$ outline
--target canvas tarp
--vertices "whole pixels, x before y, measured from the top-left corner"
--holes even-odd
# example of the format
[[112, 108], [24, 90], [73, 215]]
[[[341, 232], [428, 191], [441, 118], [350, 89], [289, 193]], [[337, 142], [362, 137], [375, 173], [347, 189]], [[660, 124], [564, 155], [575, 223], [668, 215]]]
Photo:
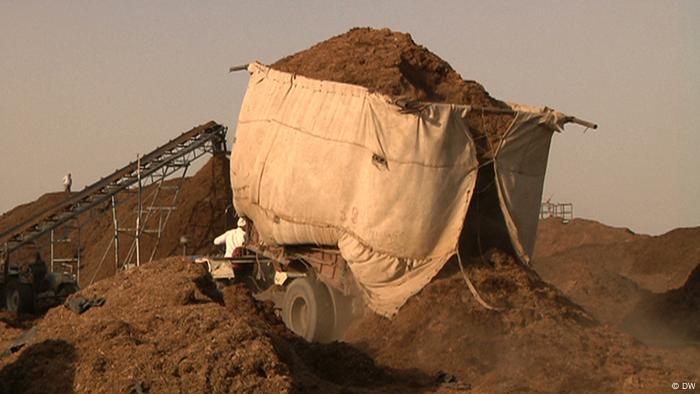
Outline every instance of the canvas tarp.
[[[236, 211], [252, 219], [264, 242], [275, 245], [296, 244], [337, 245], [364, 294], [370, 308], [389, 317], [411, 296], [427, 284], [457, 250], [458, 241], [475, 184], [478, 166], [473, 139], [464, 119], [471, 107], [436, 103], [427, 104], [419, 113], [404, 113], [386, 97], [358, 86], [310, 79], [274, 70], [256, 63], [249, 65], [251, 76], [239, 117], [232, 154], [231, 177]], [[551, 129], [539, 112], [521, 109], [528, 115], [517, 117], [501, 145], [496, 159], [501, 201], [515, 249], [526, 259], [532, 251], [538, 208], [532, 210], [533, 200], [539, 203]]]
[[503, 136], [496, 152], [494, 163], [499, 200], [513, 248], [523, 262], [528, 263], [534, 250], [540, 206], [551, 139], [554, 131], [561, 131], [565, 120], [564, 115], [548, 109], [544, 110], [517, 104], [509, 104], [517, 112], [512, 126]]

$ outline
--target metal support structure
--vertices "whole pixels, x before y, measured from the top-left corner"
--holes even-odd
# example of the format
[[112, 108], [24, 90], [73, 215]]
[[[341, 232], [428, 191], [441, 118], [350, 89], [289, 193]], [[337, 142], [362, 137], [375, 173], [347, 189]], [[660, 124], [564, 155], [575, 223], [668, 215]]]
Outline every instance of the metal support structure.
[[141, 161], [140, 156], [137, 156], [137, 178], [138, 180], [137, 209], [135, 231], [136, 267], [140, 266], [140, 245], [141, 227], [142, 205], [142, 200], [143, 186], [141, 176]]
[[[115, 238], [106, 248], [115, 247], [115, 266], [117, 270], [127, 269], [153, 260], [158, 250], [161, 238], [172, 213], [176, 208], [180, 190], [186, 176], [191, 163], [207, 153], [213, 154], [225, 152], [225, 142], [223, 134], [221, 139], [185, 152], [161, 166], [157, 171], [148, 171], [148, 164], [143, 164], [136, 174], [136, 183], [130, 194], [113, 205], [114, 232]], [[126, 205], [135, 195], [137, 199], [131, 215], [117, 210], [117, 205]], [[124, 241], [123, 237], [128, 237], [130, 246], [124, 252], [116, 250]], [[135, 227], [122, 227], [122, 223], [135, 223]], [[172, 194], [168, 197], [163, 196], [168, 192]], [[104, 253], [101, 265], [107, 252]], [[91, 283], [96, 278], [92, 276]]]
[[[50, 272], [56, 272], [57, 268], [60, 268], [60, 272], [73, 278], [78, 282], [80, 275], [81, 253], [81, 224], [78, 217], [74, 217], [69, 222], [65, 223], [61, 226], [50, 231], [50, 255], [49, 268]], [[57, 234], [61, 228], [63, 231], [63, 236]], [[68, 257], [60, 257], [60, 255], [68, 253]], [[75, 224], [68, 224], [73, 221]], [[64, 245], [68, 247], [61, 247]]]
[[[122, 269], [140, 265], [145, 254], [142, 241], [146, 238], [153, 240], [147, 262], [152, 261], [157, 251], [161, 238], [171, 214], [177, 207], [177, 201], [182, 184], [187, 174], [191, 162], [201, 155], [192, 155], [187, 161], [175, 163], [172, 172], [166, 169], [148, 179], [150, 187], [141, 186], [136, 193], [139, 199], [133, 213], [135, 217], [136, 224], [135, 228], [123, 228], [116, 226], [117, 232], [129, 236], [135, 235], [125, 257], [116, 261], [118, 268]], [[164, 191], [171, 191], [169, 202], [167, 196], [163, 198]], [[124, 219], [124, 213], [121, 218], [128, 223], [129, 219]], [[178, 175], [176, 179], [172, 177]], [[160, 205], [165, 203], [168, 205]]]
[[[160, 244], [161, 236], [172, 213], [176, 208], [180, 190], [187, 173], [189, 166], [185, 166], [177, 185], [172, 188], [173, 192], [172, 199], [169, 206], [153, 207], [149, 212], [154, 212], [154, 210], [158, 210], [158, 224], [155, 230], [156, 240], [155, 246], [153, 247], [148, 261], [152, 261]], [[164, 180], [159, 185], [159, 190], [163, 190], [166, 186], [162, 184]], [[154, 230], [144, 229], [144, 233], [152, 233]]]
[[[111, 200], [113, 221], [113, 227], [114, 231], [113, 236], [113, 240], [112, 244], [114, 245], [115, 267], [115, 273], [119, 268], [119, 240], [118, 221], [116, 208], [117, 204], [115, 196], [112, 196]], [[101, 261], [100, 262], [100, 266], [106, 255], [106, 252]]]
[[573, 203], [552, 203], [547, 201], [542, 203], [540, 209], [540, 219], [544, 219], [552, 217], [562, 219], [562, 222], [566, 224], [573, 220]]
[[[5, 246], [0, 260], [5, 262], [4, 272], [9, 269], [10, 255], [22, 247], [35, 243], [38, 238], [45, 236], [61, 226], [102, 203], [111, 202], [114, 228], [114, 236], [108, 248], [114, 247], [114, 254], [117, 268], [120, 268], [120, 232], [117, 202], [124, 203], [129, 200], [133, 191], [142, 193], [145, 188], [162, 181], [177, 171], [188, 166], [194, 160], [207, 153], [226, 151], [226, 127], [211, 122], [202, 126], [196, 127], [150, 152], [109, 175], [86, 187], [81, 191], [72, 195], [67, 199], [45, 210], [39, 212], [18, 225], [0, 232], [0, 242]], [[142, 217], [133, 234], [139, 238], [144, 234]], [[79, 244], [76, 259], [80, 258]], [[138, 215], [144, 214], [143, 206]], [[54, 257], [53, 264], [59, 262]], [[121, 195], [118, 201], [116, 195]]]

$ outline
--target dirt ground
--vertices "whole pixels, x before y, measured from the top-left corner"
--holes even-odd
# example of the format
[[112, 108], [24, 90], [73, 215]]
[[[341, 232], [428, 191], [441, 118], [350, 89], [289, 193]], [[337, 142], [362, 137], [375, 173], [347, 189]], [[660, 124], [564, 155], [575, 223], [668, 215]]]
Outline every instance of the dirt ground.
[[574, 301], [593, 313], [603, 322], [618, 326], [640, 301], [656, 297], [660, 294], [687, 286], [691, 272], [700, 264], [700, 227], [677, 229], [659, 236], [637, 235], [627, 231], [608, 227], [599, 223], [577, 219], [566, 225], [555, 219], [541, 221], [539, 233], [548, 235], [538, 239], [533, 265], [539, 274], [547, 281], [555, 285]]
[[[181, 393], [210, 392], [342, 392], [341, 388], [358, 392], [415, 392], [427, 389], [441, 389], [435, 378], [418, 372], [378, 367], [371, 358], [350, 346], [339, 343], [327, 345], [309, 344], [296, 337], [281, 324], [268, 305], [257, 303], [243, 285], [228, 287], [221, 293], [203, 268], [183, 258], [168, 258], [103, 280], [73, 296], [89, 299], [100, 297], [105, 299], [104, 306], [93, 306], [81, 315], [61, 306], [52, 309], [36, 325], [36, 335], [18, 353], [0, 358], [0, 393], [128, 392]], [[3, 330], [3, 337], [10, 333]]]
[[[20, 351], [0, 358], [0, 392], [219, 392], [477, 392], [482, 393], [539, 392], [665, 392], [673, 381], [696, 381], [698, 355], [690, 345], [648, 346], [613, 326], [601, 322], [554, 287], [501, 251], [491, 250], [483, 260], [466, 262], [465, 270], [487, 302], [504, 310], [490, 312], [476, 303], [455, 263], [448, 264], [435, 280], [413, 298], [390, 320], [370, 313], [357, 320], [346, 335], [346, 341], [329, 344], [308, 344], [288, 331], [276, 317], [270, 304], [255, 302], [247, 289], [239, 284], [219, 292], [204, 269], [185, 259], [176, 257], [151, 263], [98, 282], [71, 298], [105, 298], [104, 306], [95, 306], [79, 315], [62, 306], [52, 309], [41, 319], [3, 315], [1, 337], [4, 346], [34, 325], [36, 333]], [[697, 296], [697, 272], [682, 291], [669, 294], [664, 300], [676, 307]], [[647, 319], [657, 312], [642, 308]]]
[[471, 384], [476, 392], [660, 392], [679, 379], [688, 379], [694, 374], [678, 366], [669, 365], [632, 337], [599, 322], [595, 317], [573, 302], [553, 286], [542, 281], [536, 273], [516, 262], [512, 257], [493, 250], [486, 260], [472, 262], [464, 268], [487, 302], [505, 309], [501, 311], [489, 311], [478, 305], [467, 289], [459, 269], [448, 266], [441, 276], [409, 301], [392, 320], [369, 314], [353, 326], [346, 337], [349, 342], [366, 351], [381, 364], [397, 368], [412, 366], [430, 373], [440, 370], [446, 371]]
[[698, 297], [698, 273], [700, 262], [700, 227], [676, 229], [658, 236], [635, 234], [625, 229], [612, 228], [596, 222], [576, 219], [567, 225], [556, 219], [548, 219], [540, 222], [534, 267], [543, 279], [559, 288], [567, 296], [590, 312], [601, 322], [629, 334], [644, 342], [650, 352], [660, 357], [668, 364], [680, 364], [700, 376], [700, 342], [698, 338], [700, 331], [700, 303]]

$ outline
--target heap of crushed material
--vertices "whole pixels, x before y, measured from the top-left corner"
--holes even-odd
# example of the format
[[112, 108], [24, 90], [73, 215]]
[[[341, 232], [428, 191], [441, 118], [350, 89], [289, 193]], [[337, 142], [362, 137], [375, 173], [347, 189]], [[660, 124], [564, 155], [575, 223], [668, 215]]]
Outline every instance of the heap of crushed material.
[[637, 337], [649, 342], [659, 342], [681, 343], [685, 342], [700, 343], [700, 264], [690, 274], [682, 287], [659, 294], [651, 294], [639, 302], [634, 309], [625, 319], [623, 325]]
[[170, 258], [142, 266], [102, 281], [74, 295], [70, 299], [104, 297], [104, 306], [94, 306], [80, 315], [64, 307], [53, 308], [36, 327], [36, 335], [17, 353], [0, 359], [0, 393], [35, 392], [185, 392], [189, 393], [230, 392], [284, 392], [297, 391], [338, 392], [341, 387], [370, 392], [409, 392], [439, 388], [434, 378], [419, 374], [412, 374], [380, 368], [367, 356], [344, 344], [308, 344], [288, 331], [267, 306], [256, 303], [244, 286], [230, 286], [221, 293], [203, 268], [182, 258]]
[[388, 29], [354, 28], [347, 32], [317, 44], [308, 49], [278, 60], [270, 67], [283, 71], [321, 80], [327, 80], [358, 85], [389, 96], [414, 101], [440, 102], [456, 104], [468, 104], [482, 106], [504, 106], [489, 95], [482, 85], [474, 81], [466, 81], [445, 61], [422, 46], [416, 44], [410, 34], [394, 32]]
[[[310, 48], [279, 60], [270, 66], [275, 69], [320, 80], [327, 80], [363, 86], [372, 91], [384, 94], [398, 100], [438, 102], [493, 108], [510, 108], [506, 104], [491, 97], [480, 83], [473, 81], [465, 80], [445, 61], [422, 46], [415, 43], [410, 34], [394, 32], [388, 29], [356, 28], [317, 44]], [[469, 125], [476, 137], [488, 135], [488, 142], [477, 140], [481, 153], [487, 156], [494, 154], [493, 148], [512, 120], [512, 115], [474, 113], [468, 117]]]
[[[543, 279], [555, 285], [576, 303], [580, 304], [604, 323], [620, 325], [628, 314], [632, 313], [639, 303], [647, 304], [653, 300], [659, 300], [659, 294], [673, 294], [674, 290], [691, 285], [689, 274], [697, 266], [700, 253], [700, 227], [679, 228], [657, 236], [632, 233], [626, 229], [609, 227], [596, 222], [576, 219], [566, 225], [549, 218], [540, 223], [534, 261], [534, 266]], [[673, 307], [671, 303], [664, 303], [670, 310], [685, 310], [692, 307], [692, 298], [675, 298], [679, 304]], [[633, 330], [637, 333], [645, 330]]]
[[491, 251], [484, 261], [472, 261], [464, 268], [486, 301], [497, 307], [503, 307], [504, 311], [490, 311], [478, 304], [468, 290], [458, 268], [447, 266], [440, 276], [407, 302], [392, 320], [369, 314], [352, 327], [346, 336], [347, 340], [370, 354], [378, 363], [394, 368], [416, 368], [427, 373], [434, 373], [440, 370], [456, 375], [459, 380], [468, 382], [478, 391], [494, 393], [527, 392], [612, 392], [633, 391], [658, 392], [667, 388], [667, 382], [691, 376], [691, 372], [666, 366], [632, 338], [601, 324], [579, 306], [573, 303], [554, 287], [542, 281], [536, 273], [516, 262], [513, 257], [498, 251]]

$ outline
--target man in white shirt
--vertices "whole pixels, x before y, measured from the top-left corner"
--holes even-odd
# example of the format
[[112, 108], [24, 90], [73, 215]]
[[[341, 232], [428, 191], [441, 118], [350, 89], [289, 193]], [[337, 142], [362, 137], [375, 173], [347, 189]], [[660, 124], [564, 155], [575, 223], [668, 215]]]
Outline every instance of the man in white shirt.
[[71, 191], [72, 181], [71, 173], [67, 173], [63, 178], [63, 182], [64, 190], [65, 192], [69, 192]]
[[224, 256], [228, 258], [238, 254], [237, 251], [245, 244], [247, 236], [245, 230], [247, 226], [247, 222], [244, 217], [239, 218], [237, 223], [238, 227], [235, 229], [230, 230], [220, 235], [214, 239], [214, 245], [226, 245], [226, 250]]

